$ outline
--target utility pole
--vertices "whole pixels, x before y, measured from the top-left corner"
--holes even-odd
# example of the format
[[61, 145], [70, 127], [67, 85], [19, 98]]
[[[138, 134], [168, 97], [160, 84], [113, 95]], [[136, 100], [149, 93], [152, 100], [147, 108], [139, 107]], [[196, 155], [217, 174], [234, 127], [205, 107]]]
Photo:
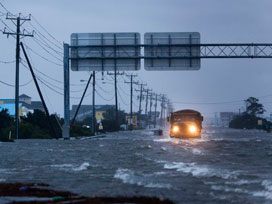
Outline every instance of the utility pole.
[[119, 130], [119, 121], [118, 106], [118, 93], [117, 78], [118, 75], [124, 75], [124, 73], [121, 73], [117, 72], [116, 66], [116, 62], [115, 61], [115, 66], [114, 73], [109, 73], [109, 72], [106, 74], [110, 75], [114, 75], [114, 81], [115, 97], [115, 119], [116, 125], [115, 123], [116, 129], [117, 130]]
[[160, 117], [161, 121], [161, 125], [164, 126], [164, 122], [163, 119], [165, 115], [165, 107], [166, 97], [163, 93], [161, 100], [161, 112]]
[[127, 77], [130, 77], [130, 82], [124, 82], [126, 83], [130, 83], [130, 90], [131, 88], [130, 93], [130, 117], [129, 130], [133, 130], [133, 126], [132, 121], [133, 123], [133, 84], [138, 84], [138, 83], [133, 81], [133, 78], [137, 76], [136, 74], [129, 74], [131, 75], [127, 75]]
[[96, 92], [95, 85], [96, 82], [95, 77], [95, 71], [93, 71], [93, 91], [92, 96], [93, 94], [92, 99], [92, 131], [95, 136], [96, 132], [96, 116], [95, 101], [95, 90]]
[[166, 96], [162, 95], [161, 102], [161, 110], [160, 117], [161, 121], [163, 117], [163, 113], [164, 101], [164, 97]]
[[149, 120], [148, 115], [148, 105], [149, 93], [151, 90], [152, 89], [148, 89], [144, 90], [146, 91], [146, 97], [145, 112], [146, 122], [146, 126], [148, 126], [148, 118]]
[[140, 85], [140, 90], [136, 90], [136, 91], [140, 91], [139, 104], [138, 119], [140, 127], [141, 129], [142, 127], [141, 120], [142, 106], [143, 92], [144, 91], [143, 86], [145, 86], [147, 85], [142, 83], [138, 85]]
[[156, 128], [157, 118], [157, 104], [158, 98], [158, 94], [156, 94], [155, 97], [155, 110], [154, 123], [154, 128]]
[[[81, 102], [79, 105], [79, 107], [77, 107], [78, 110], [77, 110], [75, 115], [70, 125], [70, 81], [69, 56], [69, 44], [65, 43], [63, 45], [63, 81], [64, 79], [63, 88], [64, 92], [63, 96], [64, 96], [63, 100], [64, 104], [63, 103], [64, 111], [64, 123], [62, 129], [62, 135], [63, 139], [68, 140], [70, 139], [70, 127], [74, 124], [79, 108], [81, 106]], [[83, 98], [82, 97], [81, 101], [82, 103]]]
[[15, 81], [15, 120], [16, 128], [15, 126], [16, 132], [16, 139], [19, 139], [19, 119], [20, 121], [19, 114], [19, 73], [20, 55], [20, 37], [33, 37], [33, 33], [31, 34], [29, 34], [21, 33], [21, 29], [20, 29], [24, 22], [32, 20], [30, 18], [30, 14], [28, 18], [22, 18], [20, 14], [19, 15], [18, 17], [9, 17], [8, 13], [5, 19], [9, 20], [13, 21], [13, 22], [16, 26], [16, 31], [15, 33], [11, 32], [6, 32], [6, 27], [4, 30], [3, 34], [6, 34], [7, 36], [11, 35], [15, 35], [16, 37], [16, 62]]
[[149, 115], [148, 119], [149, 123], [148, 121], [149, 127], [149, 129], [151, 124], [150, 123], [152, 120], [152, 109], [153, 101], [152, 103], [153, 99], [153, 94], [151, 91], [150, 96], [150, 104]]

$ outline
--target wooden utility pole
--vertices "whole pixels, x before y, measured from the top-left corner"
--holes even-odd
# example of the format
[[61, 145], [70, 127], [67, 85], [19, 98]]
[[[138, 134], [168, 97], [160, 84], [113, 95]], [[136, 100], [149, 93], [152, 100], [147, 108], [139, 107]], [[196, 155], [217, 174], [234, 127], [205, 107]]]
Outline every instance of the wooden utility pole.
[[133, 120], [133, 84], [138, 84], [138, 83], [133, 81], [133, 78], [137, 76], [138, 75], [133, 74], [131, 74], [126, 76], [130, 77], [130, 82], [126, 82], [124, 83], [129, 83], [130, 85], [130, 117], [129, 130], [133, 130], [133, 122], [132, 124]]
[[30, 21], [30, 14], [28, 18], [23, 18], [19, 15], [18, 17], [9, 17], [9, 15], [7, 15], [6, 19], [13, 21], [13, 22], [16, 26], [16, 32], [7, 32], [4, 30], [3, 34], [6, 34], [7, 36], [11, 35], [15, 35], [16, 37], [16, 62], [15, 81], [15, 123], [16, 139], [19, 139], [19, 122], [20, 118], [19, 113], [19, 74], [20, 56], [20, 37], [33, 37], [33, 34], [29, 34], [21, 33], [21, 28], [22, 24], [26, 21]]

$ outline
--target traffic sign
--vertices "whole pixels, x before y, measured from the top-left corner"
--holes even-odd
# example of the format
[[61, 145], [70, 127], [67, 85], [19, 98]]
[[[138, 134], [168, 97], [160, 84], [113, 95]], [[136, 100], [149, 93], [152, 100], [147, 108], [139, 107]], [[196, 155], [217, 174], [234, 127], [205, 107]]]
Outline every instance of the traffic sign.
[[71, 69], [74, 71], [112, 71], [116, 70], [127, 71], [140, 70], [140, 34], [138, 33], [72, 33], [71, 36], [70, 54], [71, 64]]
[[190, 70], [200, 70], [200, 34], [197, 32], [171, 32], [167, 33], [163, 32], [161, 33], [144, 33], [144, 61], [145, 69], [149, 71], [155, 70], [159, 71]]

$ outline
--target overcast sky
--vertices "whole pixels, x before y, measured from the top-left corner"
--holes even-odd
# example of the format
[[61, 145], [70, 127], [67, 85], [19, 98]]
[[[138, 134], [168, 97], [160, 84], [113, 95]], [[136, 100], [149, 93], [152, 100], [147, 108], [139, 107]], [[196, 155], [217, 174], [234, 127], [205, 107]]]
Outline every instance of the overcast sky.
[[[272, 43], [272, 16], [271, 12], [272, 4], [271, 0], [168, 0], [48, 0], [44, 1], [38, 0], [0, 0], [13, 14], [21, 13], [25, 15], [30, 13], [60, 42], [70, 42], [70, 34], [80, 32], [140, 32], [142, 36], [146, 32], [200, 32], [202, 43], [245, 43], [257, 42]], [[165, 93], [174, 104], [175, 109], [193, 108], [201, 111], [206, 116], [213, 116], [215, 112], [226, 111], [236, 111], [245, 105], [241, 102], [225, 104], [209, 105], [200, 103], [237, 101], [245, 99], [250, 96], [261, 97], [260, 101], [264, 103], [267, 113], [272, 112], [272, 59], [203, 59], [200, 71], [151, 72], [145, 71], [143, 67], [138, 73], [141, 80], [147, 82], [148, 86], [158, 93]], [[63, 77], [62, 67], [50, 63], [32, 53], [29, 53], [35, 68], [56, 79], [62, 81]], [[0, 60], [15, 60], [15, 41], [12, 37], [8, 38], [4, 35], [0, 35], [1, 46], [0, 53]], [[63, 97], [42, 86], [50, 111], [63, 115]], [[0, 64], [1, 68], [0, 80], [14, 85], [15, 71], [15, 64]], [[129, 96], [129, 86], [120, 78], [121, 93], [123, 100], [119, 99], [121, 108], [128, 110]], [[60, 57], [53, 53], [57, 58], [45, 52], [30, 38], [25, 38], [25, 42], [34, 50], [52, 61], [57, 62]], [[113, 99], [113, 84], [103, 84], [99, 80], [97, 84], [105, 90], [98, 89], [103, 97], [108, 100]], [[20, 93], [24, 93], [30, 96], [35, 100], [40, 100], [33, 83], [26, 86], [20, 88]], [[0, 98], [14, 98], [14, 88], [0, 84]], [[71, 72], [71, 83], [80, 85], [80, 79], [87, 79], [89, 74], [85, 72]], [[28, 82], [31, 78], [29, 72], [21, 66], [20, 85]], [[71, 96], [79, 97], [84, 86], [71, 86]], [[115, 100], [105, 101], [97, 95], [97, 104], [113, 104]], [[31, 23], [51, 40], [57, 43], [45, 33], [33, 19]], [[63, 84], [44, 78], [55, 86], [62, 88]], [[3, 16], [0, 18], [11, 27], [15, 29], [14, 25]], [[91, 104], [91, 95], [84, 100], [84, 104]], [[72, 98], [70, 104], [77, 104], [80, 99]], [[32, 27], [27, 22], [23, 25], [31, 31]], [[4, 25], [0, 22], [0, 28], [4, 29]], [[136, 99], [134, 109], [138, 109]], [[100, 73], [97, 79], [101, 79]], [[0, 11], [5, 12], [1, 7]], [[176, 103], [184, 102], [189, 104]], [[61, 89], [55, 88], [61, 92]]]

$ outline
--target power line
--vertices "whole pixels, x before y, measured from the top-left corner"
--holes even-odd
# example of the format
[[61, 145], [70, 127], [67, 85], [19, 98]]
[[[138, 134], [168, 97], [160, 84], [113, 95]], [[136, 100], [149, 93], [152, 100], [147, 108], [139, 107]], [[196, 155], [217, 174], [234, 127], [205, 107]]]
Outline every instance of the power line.
[[[5, 27], [6, 28], [11, 32], [16, 32], [12, 30], [9, 26], [10, 25], [7, 25], [0, 17], [0, 22], [2, 22], [2, 23]], [[14, 35], [13, 37], [15, 38]], [[4, 31], [3, 30], [3, 32], [4, 32]]]
[[54, 54], [51, 53], [53, 52], [48, 51], [47, 48], [46, 48], [35, 38], [33, 38], [34, 42], [35, 42], [47, 53], [57, 60], [61, 62], [62, 62], [62, 59], [61, 59], [57, 56]]
[[107, 99], [100, 94], [100, 93], [96, 91], [96, 94], [101, 98], [106, 101], [112, 101], [114, 99], [114, 95], [111, 99]]
[[[43, 72], [34, 67], [33, 68], [33, 69], [45, 77], [57, 83], [62, 84], [63, 84], [63, 81], [58, 80], [52, 77], [47, 74], [46, 74]], [[70, 86], [84, 86], [87, 84], [75, 84], [71, 83]], [[25, 63], [26, 61], [24, 59], [20, 59]], [[24, 64], [26, 68], [27, 68], [25, 64]]]
[[12, 84], [11, 84], [1, 81], [0, 82], [1, 83], [7, 86], [14, 87], [16, 86]]
[[33, 38], [36, 40], [43, 44], [43, 45], [49, 49], [50, 49], [58, 55], [60, 55], [62, 57], [63, 56], [63, 52], [57, 50], [51, 46], [42, 38], [41, 38], [37, 32], [35, 32], [36, 36], [40, 37], [39, 38], [39, 39], [35, 37]]
[[103, 92], [107, 94], [112, 93], [112, 91], [107, 91], [99, 85], [97, 84], [96, 84], [99, 89]]
[[1, 60], [0, 59], [0, 63], [5, 64], [11, 64], [16, 62], [16, 60], [5, 61]]
[[41, 38], [39, 35], [40, 35], [49, 42], [53, 45], [61, 50], [63, 50], [63, 48], [59, 45], [58, 45], [52, 41], [48, 39], [45, 35], [42, 34], [42, 32], [40, 32], [40, 30], [35, 27], [31, 22], [30, 24], [36, 32], [37, 35]]
[[130, 96], [130, 94], [129, 94], [122, 89], [121, 86], [120, 87], [118, 83], [118, 89], [120, 89], [125, 95]]
[[37, 52], [35, 51], [31, 48], [25, 44], [24, 44], [26, 48], [27, 49], [36, 55], [48, 62], [58, 66], [63, 67], [63, 65], [53, 61], [43, 56]]
[[[63, 88], [51, 83], [52, 82], [49, 82], [40, 76], [41, 75], [36, 74], [36, 78], [44, 82], [45, 83], [46, 83], [50, 86], [59, 90], [60, 91], [64, 91], [64, 88]], [[75, 93], [84, 91], [81, 89], [79, 90], [72, 90], [69, 92]], [[23, 66], [24, 67], [28, 70], [30, 69], [22, 62], [21, 63]], [[34, 68], [32, 68], [40, 73], [45, 74], [41, 72]]]
[[117, 90], [118, 95], [121, 100], [121, 101], [125, 106], [129, 106], [129, 104], [125, 102], [119, 91]]
[[0, 5], [7, 13], [11, 13], [10, 12], [0, 1]]
[[[32, 79], [30, 80], [25, 83], [18, 85], [21, 87], [23, 87], [29, 85], [32, 81]], [[16, 85], [12, 84], [2, 81], [0, 81], [0, 83], [1, 83], [8, 86], [12, 87], [16, 87], [14, 86]]]
[[47, 29], [40, 24], [37, 19], [33, 16], [32, 15], [33, 20], [46, 32], [49, 36], [59, 44], [61, 45], [63, 44], [59, 41], [51, 34], [49, 33], [51, 32], [47, 31]]

